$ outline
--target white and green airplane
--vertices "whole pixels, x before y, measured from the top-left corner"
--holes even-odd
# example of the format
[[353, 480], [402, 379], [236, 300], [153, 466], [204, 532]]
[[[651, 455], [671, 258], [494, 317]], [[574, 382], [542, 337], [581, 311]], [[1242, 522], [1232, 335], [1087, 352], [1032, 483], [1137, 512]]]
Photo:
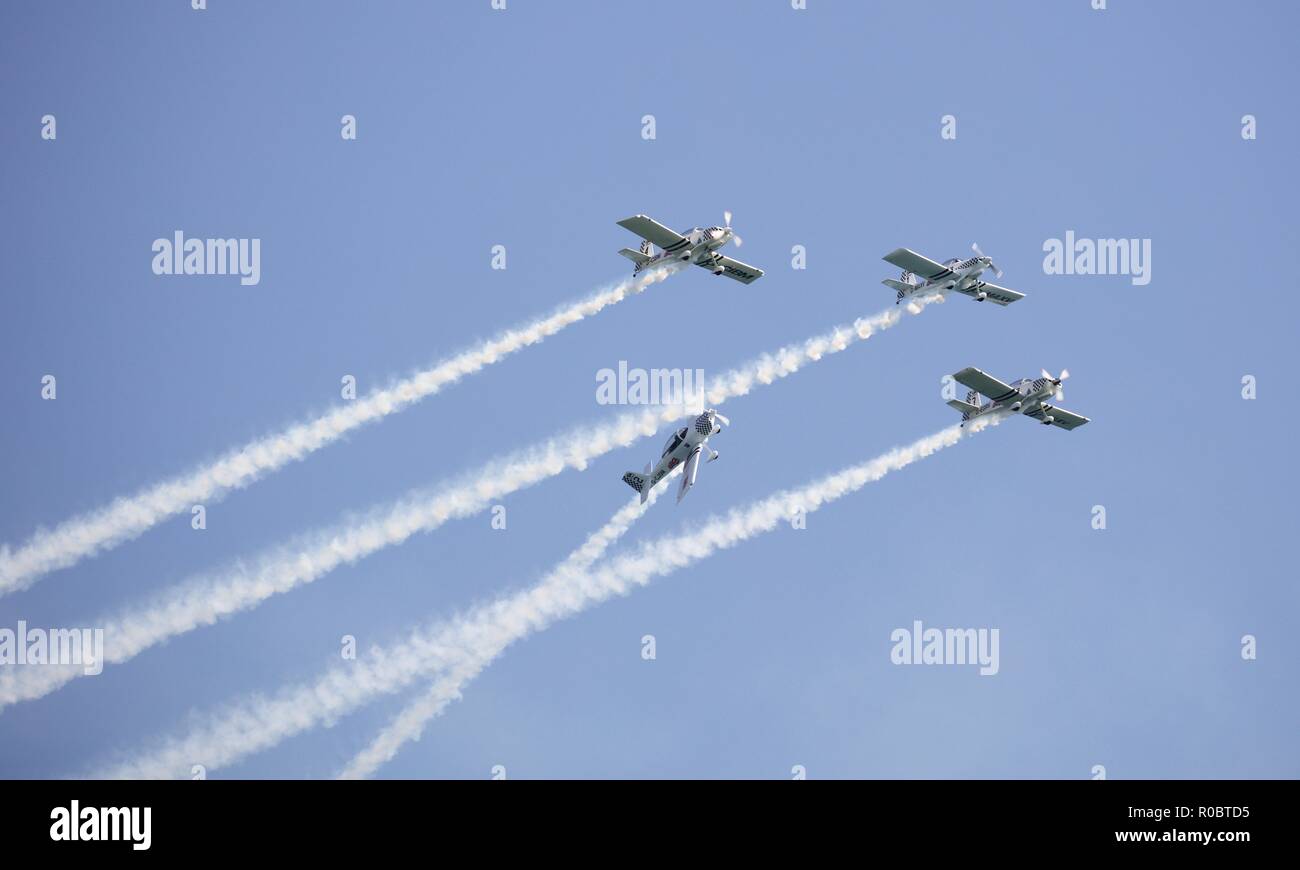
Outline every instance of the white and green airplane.
[[642, 503], [646, 501], [652, 489], [676, 468], [684, 463], [684, 471], [677, 497], [679, 503], [695, 483], [702, 453], [706, 451], [709, 455], [706, 462], [711, 462], [719, 458], [719, 453], [707, 444], [709, 438], [721, 431], [724, 425], [729, 426], [731, 421], [714, 409], [708, 409], [694, 419], [690, 425], [676, 430], [665, 445], [660, 459], [653, 469], [648, 463], [643, 473], [629, 471], [623, 475], [622, 480], [638, 492]]
[[[963, 422], [998, 411], [1018, 413], [1034, 418], [1045, 425], [1053, 425], [1070, 431], [1089, 422], [1087, 418], [1048, 403], [1046, 400], [1061, 401], [1063, 397], [1062, 382], [1070, 376], [1068, 370], [1064, 370], [1055, 378], [1043, 369], [1039, 378], [1023, 378], [1010, 384], [1005, 383], [976, 368], [970, 367], [952, 375], [954, 380], [970, 388], [965, 401], [955, 399], [947, 401], [948, 405], [961, 413]], [[981, 394], [990, 400], [986, 403], [979, 402]]]
[[[634, 275], [647, 268], [675, 262], [688, 262], [708, 269], [715, 275], [724, 275], [748, 285], [764, 275], [762, 270], [725, 256], [717, 250], [733, 239], [738, 248], [743, 240], [731, 229], [731, 211], [724, 214], [725, 225], [705, 228], [697, 227], [679, 234], [645, 215], [636, 215], [617, 222], [621, 226], [633, 232], [644, 239], [639, 251], [625, 248], [618, 252], [635, 263]], [[655, 254], [655, 245], [661, 250]]]
[[902, 269], [901, 280], [885, 279], [881, 282], [897, 291], [896, 304], [913, 295], [952, 291], [966, 295], [980, 302], [990, 300], [1004, 307], [1023, 298], [1025, 294], [984, 281], [980, 276], [989, 269], [1000, 279], [1003, 272], [975, 244], [971, 247], [977, 256], [964, 260], [953, 258], [941, 264], [906, 248], [900, 248], [884, 256], [884, 260]]

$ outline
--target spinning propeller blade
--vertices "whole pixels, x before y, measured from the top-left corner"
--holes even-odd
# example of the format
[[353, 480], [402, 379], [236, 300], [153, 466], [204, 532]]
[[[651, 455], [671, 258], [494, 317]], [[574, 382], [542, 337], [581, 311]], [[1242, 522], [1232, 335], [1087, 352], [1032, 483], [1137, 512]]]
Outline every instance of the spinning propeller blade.
[[[724, 227], [729, 230], [731, 230], [732, 211], [726, 210], [724, 213]], [[741, 247], [743, 244], [743, 239], [732, 230], [732, 239], [737, 247]]]
[[[989, 266], [994, 272], [999, 279], [1003, 277], [1003, 272], [989, 257]], [[972, 243], [972, 251], [976, 253], [976, 255], [982, 258], [986, 258], [986, 256], [980, 249], [977, 243]]]
[[1043, 377], [1055, 384], [1054, 401], [1063, 401], [1063, 393], [1062, 382], [1069, 378], [1070, 374], [1068, 369], [1062, 369], [1059, 376], [1053, 377], [1046, 369], [1042, 369], [1041, 374]]

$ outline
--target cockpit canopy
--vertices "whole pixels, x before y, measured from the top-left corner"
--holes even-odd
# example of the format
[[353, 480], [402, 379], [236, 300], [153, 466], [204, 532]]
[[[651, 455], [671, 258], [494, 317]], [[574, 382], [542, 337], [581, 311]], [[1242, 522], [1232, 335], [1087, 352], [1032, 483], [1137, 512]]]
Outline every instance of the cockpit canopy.
[[676, 432], [667, 442], [661, 456], [666, 456], [678, 447], [685, 439], [688, 431], [685, 426]]

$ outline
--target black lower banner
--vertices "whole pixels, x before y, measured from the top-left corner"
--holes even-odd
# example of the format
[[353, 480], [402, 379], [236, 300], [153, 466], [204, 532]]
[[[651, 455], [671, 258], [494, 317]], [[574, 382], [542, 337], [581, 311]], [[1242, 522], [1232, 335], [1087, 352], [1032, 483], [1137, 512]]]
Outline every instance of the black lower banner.
[[923, 847], [928, 854], [995, 847], [1008, 853], [1099, 851], [1160, 854], [1172, 861], [1201, 852], [1225, 859], [1249, 849], [1286, 847], [1286, 826], [1300, 792], [1295, 781], [808, 781], [801, 783], [637, 781], [599, 782], [507, 782], [383, 781], [355, 783], [211, 780], [179, 782], [8, 781], [0, 785], [5, 807], [2, 833], [9, 849], [89, 857], [97, 853], [186, 855], [290, 854], [300, 857], [404, 846], [427, 847], [432, 839], [488, 836], [498, 848], [525, 847], [559, 836], [633, 836], [643, 855], [647, 831], [654, 831], [654, 847], [668, 850], [700, 841], [706, 849], [725, 847], [734, 854], [794, 847], [806, 837], [852, 838], [867, 846]]

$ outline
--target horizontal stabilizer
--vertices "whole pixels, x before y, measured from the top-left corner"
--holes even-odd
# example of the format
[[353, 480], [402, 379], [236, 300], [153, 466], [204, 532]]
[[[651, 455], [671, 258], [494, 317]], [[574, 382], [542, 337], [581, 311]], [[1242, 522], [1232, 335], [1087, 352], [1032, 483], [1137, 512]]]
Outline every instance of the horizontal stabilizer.
[[959, 400], [954, 399], [947, 401], [948, 406], [959, 412], [966, 414], [973, 414], [979, 411], [979, 406]]
[[643, 265], [650, 261], [652, 258], [641, 252], [628, 248], [623, 248], [618, 253], [623, 256], [639, 265]]
[[906, 293], [916, 289], [918, 285], [910, 285], [900, 281], [892, 279], [883, 279], [882, 283], [892, 289]]

